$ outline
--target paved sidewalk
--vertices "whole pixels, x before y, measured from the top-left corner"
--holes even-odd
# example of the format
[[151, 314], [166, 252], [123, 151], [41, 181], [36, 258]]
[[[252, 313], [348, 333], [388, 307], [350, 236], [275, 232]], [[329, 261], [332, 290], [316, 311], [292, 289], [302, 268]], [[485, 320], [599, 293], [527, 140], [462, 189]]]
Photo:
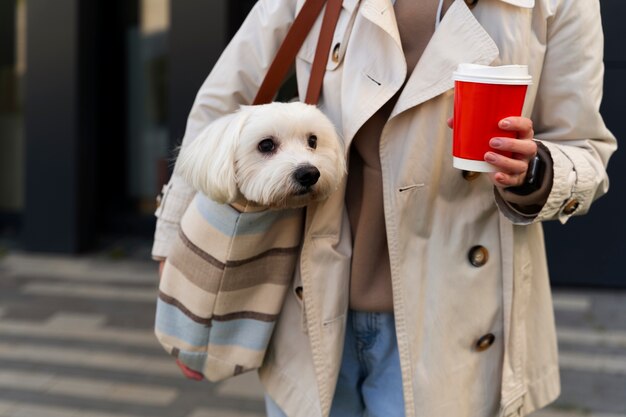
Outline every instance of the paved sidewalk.
[[[254, 374], [247, 374], [219, 384], [199, 383], [183, 379], [174, 363], [157, 344], [152, 332], [155, 299], [157, 287], [155, 262], [127, 259], [113, 260], [104, 256], [66, 257], [11, 253], [0, 260], [0, 417], [264, 417], [261, 388]], [[626, 292], [580, 291], [555, 291], [555, 307], [559, 332], [563, 389], [560, 399], [549, 409], [537, 413], [532, 417], [626, 417]]]

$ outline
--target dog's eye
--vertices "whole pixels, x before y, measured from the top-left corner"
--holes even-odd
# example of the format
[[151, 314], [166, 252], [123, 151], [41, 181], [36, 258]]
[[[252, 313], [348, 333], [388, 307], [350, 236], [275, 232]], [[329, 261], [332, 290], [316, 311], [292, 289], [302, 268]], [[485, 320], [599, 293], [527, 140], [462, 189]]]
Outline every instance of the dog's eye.
[[262, 153], [270, 153], [274, 151], [276, 147], [276, 146], [273, 140], [269, 138], [265, 139], [263, 139], [258, 145], [258, 150]]
[[317, 145], [317, 136], [314, 135], [310, 135], [308, 139], [308, 146], [312, 148], [312, 149], [316, 149]]

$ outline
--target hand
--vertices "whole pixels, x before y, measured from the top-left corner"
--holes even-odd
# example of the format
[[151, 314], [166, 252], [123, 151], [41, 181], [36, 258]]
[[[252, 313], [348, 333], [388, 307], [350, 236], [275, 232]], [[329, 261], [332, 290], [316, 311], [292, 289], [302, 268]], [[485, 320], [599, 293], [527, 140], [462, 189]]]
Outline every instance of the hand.
[[196, 381], [200, 381], [204, 379], [203, 375], [200, 373], [189, 368], [177, 359], [176, 364], [178, 365], [185, 377]]
[[534, 158], [537, 153], [537, 145], [533, 139], [534, 133], [532, 121], [530, 119], [522, 117], [509, 117], [499, 121], [499, 127], [504, 130], [517, 132], [517, 138], [504, 138], [500, 137], [492, 138], [489, 143], [492, 148], [502, 151], [509, 151], [513, 153], [511, 158], [492, 152], [487, 152], [484, 157], [485, 161], [496, 167], [498, 171], [494, 173], [490, 173], [489, 176], [494, 185], [501, 188], [510, 187], [514, 187], [523, 185], [527, 173], [529, 162]]
[[[489, 173], [489, 178], [494, 185], [500, 188], [520, 186], [524, 183], [529, 163], [537, 153], [537, 146], [533, 139], [534, 135], [533, 125], [530, 119], [523, 117], [508, 117], [499, 121], [499, 127], [504, 130], [517, 132], [517, 138], [510, 138], [496, 137], [491, 139], [489, 144], [494, 149], [501, 151], [509, 151], [513, 153], [511, 158], [492, 152], [485, 153], [484, 160], [497, 168], [498, 172]], [[448, 126], [452, 128], [452, 117], [448, 121]]]

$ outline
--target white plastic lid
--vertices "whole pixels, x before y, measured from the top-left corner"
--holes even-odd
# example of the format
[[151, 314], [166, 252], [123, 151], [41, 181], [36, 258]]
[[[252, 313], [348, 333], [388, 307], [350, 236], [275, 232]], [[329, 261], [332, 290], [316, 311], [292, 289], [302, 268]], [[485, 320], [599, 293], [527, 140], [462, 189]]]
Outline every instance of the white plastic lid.
[[460, 81], [491, 84], [518, 85], [528, 85], [532, 84], [532, 77], [528, 72], [528, 67], [524, 65], [487, 66], [475, 64], [459, 64], [458, 68], [453, 74], [454, 81]]

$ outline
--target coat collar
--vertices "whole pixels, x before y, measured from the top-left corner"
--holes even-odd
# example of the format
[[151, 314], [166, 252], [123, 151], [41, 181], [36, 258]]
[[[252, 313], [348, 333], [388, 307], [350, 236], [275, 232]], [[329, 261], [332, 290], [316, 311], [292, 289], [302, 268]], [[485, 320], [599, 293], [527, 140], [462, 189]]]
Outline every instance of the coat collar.
[[[389, 13], [389, 9], [392, 8], [396, 0], [362, 0], [361, 12], [365, 15], [364, 16], [379, 26], [391, 36], [393, 37], [396, 42], [400, 43], [400, 39], [395, 21], [393, 19], [393, 13]], [[499, 1], [523, 8], [534, 8], [535, 0], [499, 0]], [[355, 0], [344, 0], [344, 1], [354, 5]]]
[[459, 63], [471, 63], [489, 65], [500, 55], [497, 45], [477, 20], [463, 0], [456, 0], [449, 8], [409, 78], [390, 117], [394, 116], [410, 108], [418, 105], [450, 89], [454, 86], [452, 75]]
[[[391, 0], [361, 0], [359, 12], [351, 37], [363, 43], [357, 48], [348, 48], [344, 62], [344, 76], [351, 78], [342, 88], [342, 118], [344, 138], [348, 146], [360, 127], [400, 89], [404, 83], [407, 71]], [[438, 95], [453, 87], [452, 74], [460, 63], [474, 63], [487, 65], [493, 62], [499, 54], [496, 44], [474, 16], [463, 0], [456, 0], [448, 9], [425, 51], [406, 84], [390, 117], [393, 117]], [[509, 2], [526, 2], [530, 5], [533, 0], [499, 0]], [[372, 25], [382, 31], [380, 35], [371, 30]], [[371, 49], [377, 51], [376, 56], [370, 54]]]
[[386, 32], [401, 49], [401, 42], [395, 17], [393, 10], [393, 3], [396, 1], [388, 0], [363, 0], [360, 10], [363, 16]]
[[524, 8], [534, 8], [535, 2], [535, 0], [499, 0], [506, 3], [516, 6]]
[[[533, 8], [535, 4], [535, 0], [500, 0], [500, 1], [516, 6], [524, 8]], [[397, 0], [390, 0], [392, 4]], [[346, 1], [354, 1], [352, 0], [343, 0]]]

